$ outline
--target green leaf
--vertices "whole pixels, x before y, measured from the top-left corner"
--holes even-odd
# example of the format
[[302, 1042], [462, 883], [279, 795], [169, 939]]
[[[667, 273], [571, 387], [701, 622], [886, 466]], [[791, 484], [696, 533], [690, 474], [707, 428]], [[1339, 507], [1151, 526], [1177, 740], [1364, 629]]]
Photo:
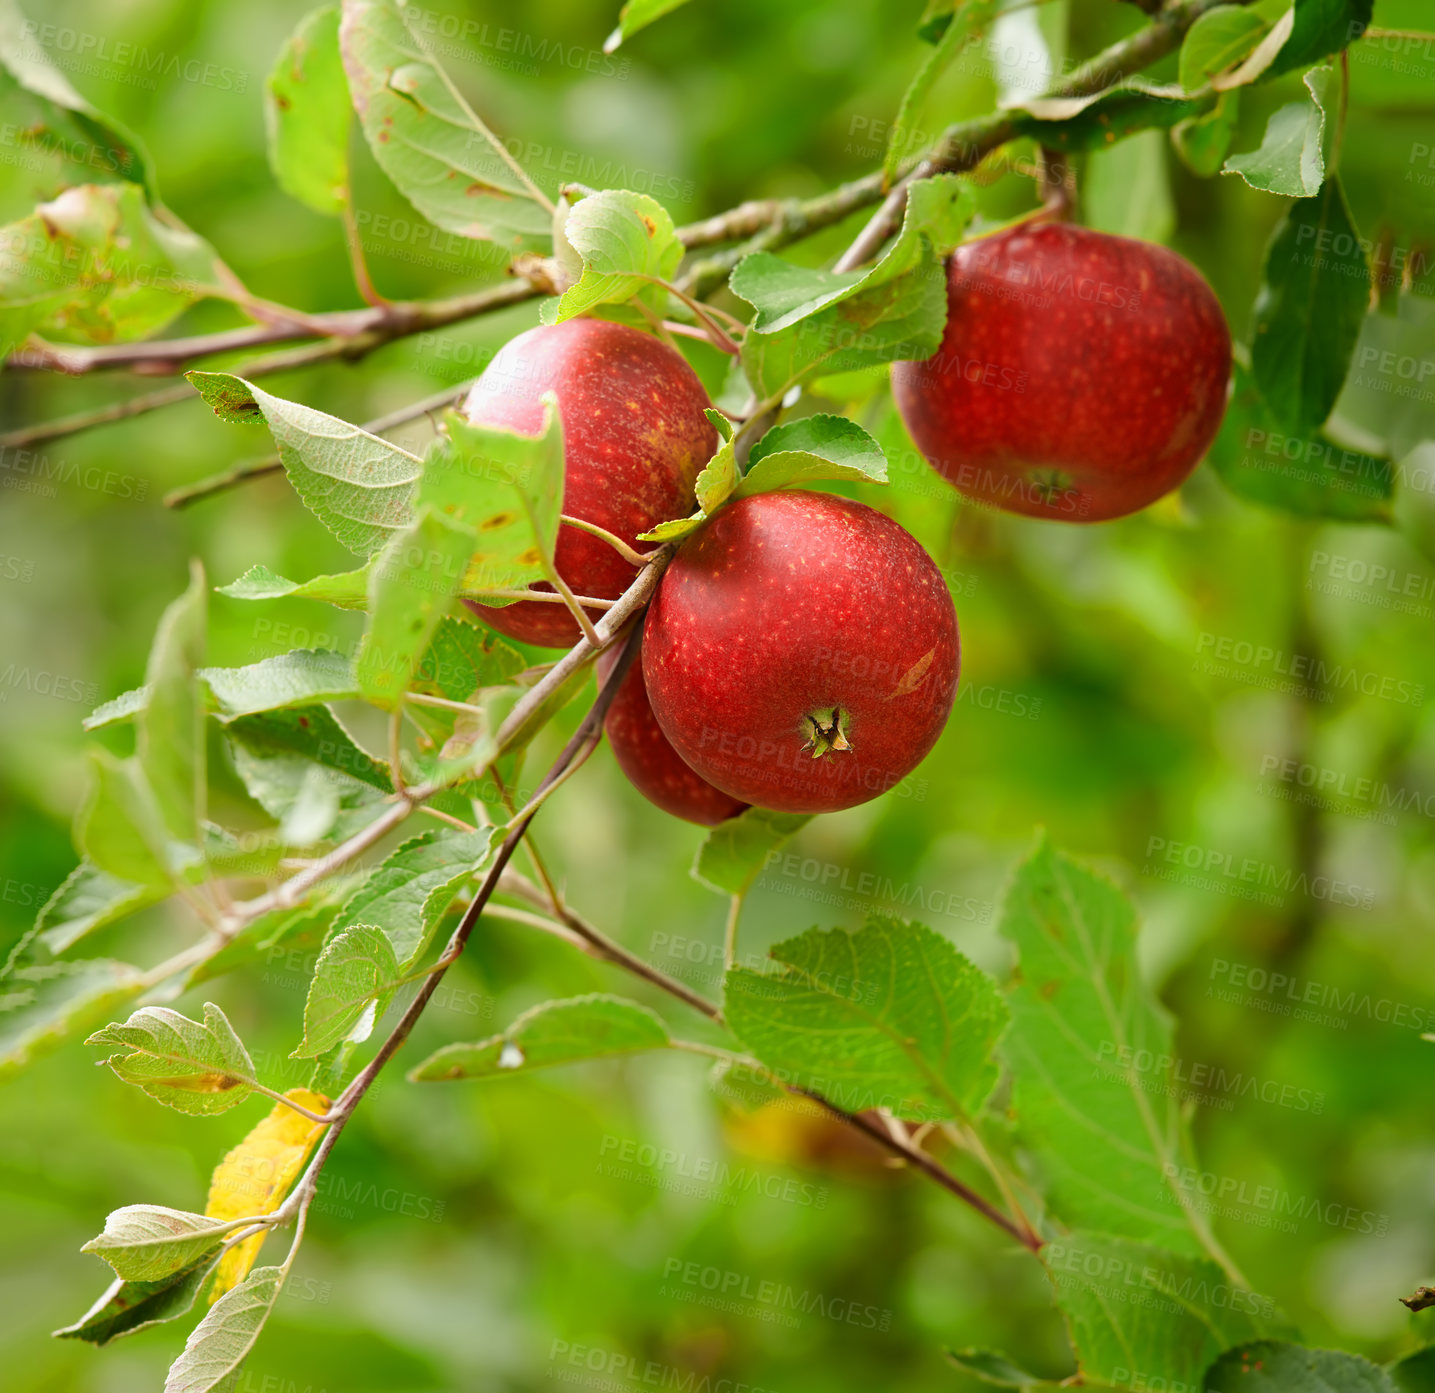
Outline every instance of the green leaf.
[[472, 558], [462, 583], [466, 591], [518, 587], [551, 572], [563, 505], [564, 487], [563, 433], [554, 398], [545, 396], [543, 427], [536, 437], [467, 421], [459, 412], [444, 413], [445, 436], [436, 441], [425, 461], [417, 499], [467, 527], [475, 536]]
[[371, 620], [358, 654], [356, 673], [360, 690], [369, 701], [391, 710], [399, 703], [462, 582], [474, 544], [474, 534], [462, 525], [427, 509], [414, 524], [394, 536], [379, 557], [372, 573], [370, 597]]
[[206, 631], [206, 586], [202, 566], [194, 561], [188, 591], [167, 608], [161, 620], [149, 655], [146, 685], [149, 695], [143, 719], [139, 723], [137, 739], [139, 761], [169, 834], [184, 842], [197, 843], [208, 790], [205, 757], [204, 703], [197, 676], [204, 654]]
[[111, 876], [89, 862], [80, 862], [40, 910], [35, 926], [41, 940], [52, 954], [60, 955], [90, 933], [166, 896], [169, 887], [138, 884]]
[[[244, 715], [361, 696], [350, 660], [338, 652], [320, 649], [294, 651], [239, 668], [202, 668], [195, 672], [203, 691], [202, 708], [225, 724]], [[151, 710], [152, 689], [149, 685], [127, 692], [100, 707], [83, 723], [87, 731], [105, 727]]]
[[0, 97], [15, 88], [25, 91], [34, 101], [38, 119], [31, 128], [47, 144], [62, 151], [84, 150], [87, 167], [98, 167], [122, 179], [142, 186], [155, 197], [148, 155], [135, 136], [119, 122], [101, 113], [74, 89], [60, 70], [51, 64], [27, 27], [27, 19], [15, 0], [0, 0]]
[[719, 824], [708, 832], [698, 850], [691, 873], [695, 879], [722, 894], [744, 895], [765, 866], [783, 844], [810, 820], [810, 815], [776, 812], [758, 808], [751, 808]]
[[[1142, 981], [1136, 950], [1137, 923], [1133, 907], [1113, 884], [1054, 849], [1044, 835], [1033, 854], [1016, 870], [999, 926], [1018, 951], [1018, 973], [1009, 994], [1013, 1023], [1004, 1048], [1014, 1076], [1013, 1110], [1020, 1140], [1029, 1148], [1053, 1215], [1063, 1222], [1195, 1251], [1205, 1223], [1173, 1178], [1192, 1156], [1177, 1089], [1168, 1077], [1174, 1052], [1172, 1022]], [[1136, 1064], [1150, 1059], [1144, 1073]]]
[[529, 665], [523, 654], [490, 630], [461, 618], [446, 616], [441, 621], [411, 683], [411, 690], [455, 701], [466, 701], [484, 688], [506, 686]]
[[218, 1263], [218, 1257], [206, 1257], [189, 1267], [158, 1281], [138, 1282], [117, 1278], [78, 1322], [53, 1332], [53, 1337], [77, 1339], [100, 1346], [160, 1323], [188, 1314]]
[[1255, 387], [1250, 374], [1237, 363], [1234, 370], [1234, 386], [1227, 413], [1207, 458], [1225, 485], [1241, 497], [1297, 515], [1355, 521], [1390, 522], [1395, 478], [1390, 461], [1336, 445], [1319, 432], [1297, 433], [1287, 431], [1274, 418]]
[[1203, 1386], [1210, 1393], [1399, 1393], [1401, 1386], [1387, 1371], [1357, 1355], [1270, 1341], [1264, 1341], [1233, 1347], [1211, 1366]]
[[1234, 1286], [1215, 1263], [1120, 1237], [1079, 1231], [1048, 1242], [1039, 1256], [1051, 1276], [1084, 1382], [1106, 1382], [1129, 1388], [1138, 1376], [1147, 1388], [1201, 1388], [1204, 1373], [1216, 1357], [1234, 1345], [1277, 1332], [1283, 1322], [1270, 1299]]
[[351, 199], [348, 150], [351, 109], [338, 40], [339, 6], [325, 6], [306, 15], [284, 45], [265, 86], [265, 110], [270, 164], [281, 189], [321, 214], [341, 216]]
[[0, 353], [7, 353], [33, 331], [64, 340], [98, 343], [141, 339], [163, 327], [195, 301], [219, 290], [222, 270], [214, 251], [198, 236], [152, 213], [139, 184], [84, 184], [68, 188], [24, 218], [0, 229]]
[[1308, 432], [1323, 424], [1334, 406], [1347, 373], [1369, 300], [1371, 273], [1339, 179], [1332, 178], [1315, 197], [1297, 200], [1277, 227], [1267, 249], [1263, 281], [1254, 308], [1251, 356], [1254, 381], [1277, 421], [1289, 431]]
[[1310, 67], [1341, 51], [1361, 35], [1371, 22], [1374, 0], [1294, 0], [1291, 32], [1265, 74], [1269, 79], [1296, 69]]
[[283, 1267], [266, 1267], [253, 1270], [245, 1280], [218, 1300], [188, 1338], [183, 1352], [169, 1369], [163, 1393], [229, 1393], [235, 1386], [232, 1378], [252, 1348], [281, 1292], [287, 1273]]
[[475, 706], [471, 714], [412, 701], [405, 706], [408, 717], [420, 726], [438, 754], [442, 767], [434, 766], [431, 776], [447, 782], [449, 761], [461, 758], [473, 766], [486, 755], [501, 718], [496, 719], [498, 705], [511, 693], [516, 699], [518, 689], [513, 679], [529, 665], [523, 655], [489, 629], [452, 614], [442, 619], [409, 684], [409, 691]]
[[952, 22], [956, 9], [964, 0], [926, 0], [923, 11], [918, 23], [917, 34], [920, 39], [935, 45]]
[[572, 1062], [667, 1048], [672, 1040], [663, 1021], [647, 1008], [618, 997], [598, 994], [545, 1003], [519, 1016], [505, 1033], [482, 1042], [451, 1044], [440, 1049], [409, 1073], [409, 1080], [417, 1082], [499, 1077]]
[[290, 597], [320, 600], [344, 609], [361, 610], [367, 608], [370, 567], [366, 566], [358, 570], [331, 576], [320, 576], [304, 582], [295, 582], [278, 575], [262, 565], [255, 565], [236, 580], [225, 586], [216, 588], [217, 593], [236, 599], [257, 600]]
[[1374, 443], [1392, 459], [1403, 459], [1425, 441], [1435, 441], [1435, 301], [1410, 293], [1400, 295], [1392, 313], [1385, 309], [1366, 314], [1352, 358], [1352, 365], [1334, 409], [1331, 427], [1339, 426], [1341, 433]]
[[239, 668], [205, 668], [200, 674], [212, 698], [212, 708], [223, 722], [262, 712], [323, 703], [332, 700], [357, 697], [359, 692], [351, 661], [344, 655], [330, 650], [295, 650]]
[[1002, 0], [966, 0], [949, 18], [935, 44], [904, 93], [891, 129], [883, 164], [884, 182], [890, 185], [896, 177], [903, 157], [911, 152], [912, 133], [935, 84], [960, 53], [1000, 11]]
[[198, 848], [175, 842], [169, 835], [160, 809], [136, 759], [120, 760], [106, 750], [91, 750], [92, 780], [90, 794], [77, 820], [76, 831], [82, 851], [95, 866], [117, 878], [157, 890], [168, 887], [178, 875], [201, 860]]
[[695, 484], [695, 496], [699, 506], [697, 512], [687, 517], [665, 521], [646, 532], [638, 534], [638, 540], [665, 542], [677, 541], [699, 529], [716, 510], [731, 497], [742, 477], [737, 463], [735, 445], [730, 429], [713, 456], [699, 474]]
[[611, 52], [617, 48], [621, 42], [665, 15], [685, 4], [688, 0], [626, 0], [620, 12], [618, 27], [605, 43], [605, 51]]
[[667, 291], [652, 280], [671, 281], [684, 253], [667, 210], [652, 197], [624, 190], [606, 190], [585, 197], [570, 209], [563, 224], [563, 235], [581, 260], [582, 272], [578, 282], [565, 290], [558, 301], [544, 304], [543, 322], [560, 323], [602, 305], [619, 303], [638, 298], [660, 315], [666, 304]]
[[959, 1351], [946, 1351], [947, 1358], [964, 1372], [983, 1382], [1001, 1387], [1025, 1389], [1058, 1387], [1059, 1385], [1027, 1373], [1015, 1365], [1002, 1354], [984, 1350], [967, 1349]]
[[1176, 150], [1187, 167], [1201, 177], [1211, 177], [1221, 169], [1227, 156], [1239, 113], [1239, 92], [1222, 92], [1213, 108], [1202, 115], [1176, 123], [1171, 133]]
[[1130, 79], [1093, 96], [1027, 99], [1011, 118], [1017, 132], [1062, 151], [1105, 150], [1116, 142], [1151, 128], [1167, 128], [1206, 115], [1216, 103], [1213, 95], [1190, 97], [1179, 88], [1157, 86], [1134, 79]]
[[1166, 154], [1167, 140], [1158, 130], [1146, 130], [1104, 149], [1093, 151], [1087, 159], [1083, 192], [1085, 224], [1100, 231], [1143, 241], [1166, 242], [1176, 227], [1175, 205], [1171, 194]]
[[184, 984], [187, 989], [237, 969], [270, 964], [277, 958], [292, 953], [318, 952], [335, 919], [339, 901], [335, 884], [331, 882], [315, 890], [308, 901], [293, 909], [273, 910], [248, 923], [215, 953], [195, 966]]
[[119, 1078], [138, 1087], [155, 1100], [187, 1115], [211, 1115], [224, 1112], [248, 1098], [255, 1082], [254, 1064], [243, 1044], [218, 1006], [205, 1002], [203, 1024], [165, 1007], [146, 1007], [134, 1013], [125, 1024], [111, 1024], [91, 1036], [85, 1043], [113, 1048], [118, 1051], [101, 1062], [111, 1067]]
[[796, 266], [766, 252], [754, 252], [738, 263], [729, 282], [732, 292], [752, 305], [756, 314], [743, 345], [742, 366], [763, 398], [777, 398], [812, 371], [836, 372], [907, 358], [928, 358], [940, 344], [945, 325], [947, 300], [943, 258], [959, 241], [975, 210], [974, 195], [959, 176], [940, 174], [913, 184], [901, 232], [882, 260], [870, 270], [842, 274]]
[[147, 986], [147, 978], [131, 965], [104, 959], [82, 959], [78, 961], [19, 967], [0, 977], [0, 1082], [8, 1079], [66, 1040], [111, 1015], [115, 1008], [139, 995]]
[[887, 483], [887, 462], [880, 446], [863, 428], [843, 416], [818, 414], [772, 428], [755, 444], [750, 454], [747, 471], [732, 496], [740, 498], [825, 480]]
[[314, 1057], [344, 1041], [361, 1021], [368, 1026], [359, 1038], [365, 1038], [382, 1013], [400, 975], [394, 951], [383, 931], [371, 925], [357, 924], [347, 927], [330, 940], [319, 957], [307, 997], [304, 1015], [304, 1039], [290, 1057]]
[[885, 1106], [905, 1120], [938, 1121], [969, 1117], [978, 1112], [998, 1079], [993, 1054], [1008, 1020], [1007, 1008], [991, 979], [929, 927], [871, 914], [860, 932], [813, 930], [769, 949], [784, 970], [776, 974], [733, 968], [726, 975], [725, 1012], [733, 1031], [763, 1063], [789, 1081], [815, 1090], [849, 1112]]
[[552, 214], [499, 138], [475, 114], [407, 26], [396, 0], [344, 0], [339, 40], [353, 103], [374, 158], [404, 196], [436, 226], [465, 237], [492, 241], [516, 251], [548, 247]]
[[[372, 818], [374, 807], [392, 788], [387, 769], [361, 749], [330, 710], [322, 705], [241, 717], [228, 725], [226, 731], [237, 771], [249, 792], [272, 817], [288, 822], [303, 815], [302, 827], [290, 825], [284, 835], [294, 845], [307, 845], [331, 831], [340, 836]], [[327, 819], [312, 811], [313, 799], [317, 793], [326, 794]]]
[[1241, 5], [1226, 4], [1217, 6], [1200, 15], [1188, 30], [1180, 48], [1178, 72], [1180, 85], [1188, 91], [1199, 89], [1214, 78], [1244, 60], [1259, 43], [1268, 29], [1266, 22], [1257, 14]]
[[1429, 1346], [1386, 1366], [1392, 1382], [1401, 1393], [1435, 1393], [1435, 1346]]
[[1307, 71], [1303, 79], [1311, 100], [1287, 104], [1271, 115], [1260, 147], [1253, 152], [1229, 157], [1223, 171], [1237, 173], [1253, 188], [1291, 197], [1310, 197], [1318, 192], [1325, 178], [1324, 140], [1330, 84], [1333, 80], [1333, 70], [1328, 66]]
[[435, 829], [403, 843], [376, 868], [345, 903], [337, 919], [340, 924], [362, 923], [384, 934], [401, 969], [407, 972], [427, 948], [435, 929], [461, 885], [486, 866], [495, 850], [492, 830], [485, 828], [471, 834]]
[[721, 411], [711, 408], [704, 408], [704, 414], [719, 433], [720, 441], [724, 442], [732, 440], [734, 435], [733, 422]]
[[302, 405], [273, 396], [232, 374], [192, 371], [185, 376], [220, 419], [233, 423], [267, 423], [290, 482], [306, 506], [344, 546], [359, 556], [371, 556], [412, 521], [411, 499], [420, 471], [419, 458], [360, 428]]
[[80, 1251], [99, 1255], [125, 1280], [150, 1282], [165, 1280], [217, 1252], [227, 1234], [250, 1225], [253, 1219], [245, 1218], [225, 1220], [154, 1205], [138, 1204], [119, 1208], [108, 1215], [103, 1233], [83, 1246]]
[[666, 521], [646, 532], [638, 534], [638, 540], [661, 542], [678, 541], [700, 528], [707, 520], [707, 514], [701, 511], [685, 518]]

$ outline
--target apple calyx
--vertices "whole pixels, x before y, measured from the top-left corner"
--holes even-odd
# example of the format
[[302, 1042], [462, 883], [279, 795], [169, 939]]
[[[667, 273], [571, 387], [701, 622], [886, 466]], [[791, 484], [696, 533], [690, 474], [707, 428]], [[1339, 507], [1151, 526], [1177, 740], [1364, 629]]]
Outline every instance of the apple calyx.
[[849, 714], [843, 707], [834, 705], [807, 713], [802, 720], [802, 728], [807, 737], [804, 748], [812, 748], [814, 760], [830, 752], [851, 752], [852, 746], [848, 740]]

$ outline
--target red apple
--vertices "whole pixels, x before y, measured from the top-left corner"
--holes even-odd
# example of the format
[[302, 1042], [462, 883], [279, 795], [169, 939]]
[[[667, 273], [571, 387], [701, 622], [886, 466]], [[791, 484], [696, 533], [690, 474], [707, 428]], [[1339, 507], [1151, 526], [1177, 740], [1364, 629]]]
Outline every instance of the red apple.
[[894, 365], [892, 383], [896, 405], [914, 441], [935, 468], [968, 497], [1017, 513], [1073, 521], [1100, 521], [1136, 512], [1178, 486], [1200, 460], [1218, 431], [1226, 405], [1231, 364], [1230, 334], [1220, 306], [1209, 286], [1189, 263], [1167, 249], [1066, 224], [1029, 223], [965, 244], [948, 259], [949, 316], [942, 346], [931, 359]]
[[642, 660], [647, 692], [659, 725], [683, 760], [721, 791], [748, 803], [785, 812], [829, 812], [866, 801], [899, 784], [928, 753], [944, 726], [956, 692], [959, 658], [957, 622], [949, 592], [935, 564], [915, 539], [883, 513], [847, 499], [802, 490], [753, 496], [728, 504], [681, 548], [659, 585], [645, 621]]
[[[651, 335], [608, 321], [582, 318], [523, 332], [500, 349], [469, 393], [463, 410], [471, 421], [533, 434], [543, 427], [543, 394], [555, 393], [564, 434], [565, 476], [564, 513], [599, 525], [642, 550], [636, 536], [660, 522], [693, 512], [695, 479], [717, 447], [716, 430], [702, 413], [711, 404], [699, 380], [682, 356]], [[633, 580], [636, 570], [604, 540], [565, 524], [560, 530], [555, 555], [557, 571], [575, 594], [615, 600]], [[581, 636], [576, 622], [560, 603], [521, 601], [499, 609], [469, 602], [488, 626], [517, 639], [544, 646], [570, 646]], [[546, 581], [532, 588], [552, 592]], [[602, 612], [588, 609], [595, 622]]]
[[[745, 805], [707, 782], [681, 759], [658, 725], [651, 708], [640, 663], [634, 661], [617, 692], [605, 720], [605, 730], [617, 762], [633, 786], [653, 804], [672, 815], [705, 826], [713, 826], [743, 811]], [[617, 660], [618, 649], [609, 649], [598, 659], [598, 681], [603, 682]]]

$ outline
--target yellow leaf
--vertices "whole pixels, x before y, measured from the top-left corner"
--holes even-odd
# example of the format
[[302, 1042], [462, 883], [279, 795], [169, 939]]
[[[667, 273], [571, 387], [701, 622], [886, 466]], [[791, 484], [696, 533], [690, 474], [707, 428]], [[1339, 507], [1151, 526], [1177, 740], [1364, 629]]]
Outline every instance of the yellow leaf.
[[[226, 1220], [271, 1213], [280, 1206], [304, 1167], [326, 1124], [316, 1123], [281, 1102], [224, 1158], [213, 1174], [205, 1215]], [[242, 1281], [254, 1264], [266, 1235], [262, 1231], [229, 1249], [220, 1261], [211, 1293], [211, 1302]], [[302, 1088], [289, 1090], [284, 1096], [316, 1113], [327, 1112], [330, 1099]]]

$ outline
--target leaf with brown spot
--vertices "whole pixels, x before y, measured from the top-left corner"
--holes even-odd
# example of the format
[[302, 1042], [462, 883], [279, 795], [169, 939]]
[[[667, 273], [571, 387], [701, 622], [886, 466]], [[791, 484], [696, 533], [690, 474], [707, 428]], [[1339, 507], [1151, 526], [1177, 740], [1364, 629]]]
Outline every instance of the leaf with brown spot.
[[279, 184], [288, 194], [321, 214], [340, 216], [350, 201], [349, 131], [352, 119], [348, 88], [338, 47], [339, 7], [329, 6], [307, 14], [284, 45], [264, 87], [269, 162]]
[[381, 168], [416, 209], [436, 225], [461, 236], [494, 242], [513, 252], [548, 249], [551, 236], [551, 210], [499, 138], [464, 101], [417, 36], [409, 29], [399, 5], [392, 0], [344, 0], [338, 40], [353, 102], [366, 138]]
[[219, 1006], [206, 1002], [202, 1024], [166, 1007], [145, 1007], [135, 1012], [125, 1024], [111, 1024], [89, 1037], [87, 1043], [119, 1048], [105, 1061], [122, 1080], [133, 1084], [163, 1104], [190, 1115], [208, 1115], [224, 1111], [248, 1098], [256, 1082], [254, 1064]]

